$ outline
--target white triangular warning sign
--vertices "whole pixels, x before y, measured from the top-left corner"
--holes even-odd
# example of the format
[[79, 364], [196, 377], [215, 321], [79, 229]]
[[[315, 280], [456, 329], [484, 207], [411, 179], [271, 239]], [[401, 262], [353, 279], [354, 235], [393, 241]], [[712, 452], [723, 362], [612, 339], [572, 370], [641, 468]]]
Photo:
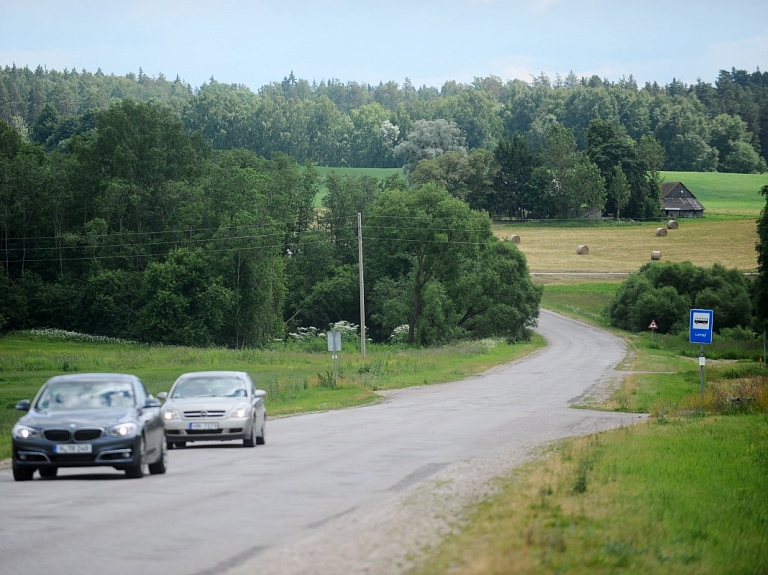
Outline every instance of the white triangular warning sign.
[[658, 327], [655, 321], [656, 320], [652, 320], [649, 326], [649, 329], [654, 330], [658, 329]]

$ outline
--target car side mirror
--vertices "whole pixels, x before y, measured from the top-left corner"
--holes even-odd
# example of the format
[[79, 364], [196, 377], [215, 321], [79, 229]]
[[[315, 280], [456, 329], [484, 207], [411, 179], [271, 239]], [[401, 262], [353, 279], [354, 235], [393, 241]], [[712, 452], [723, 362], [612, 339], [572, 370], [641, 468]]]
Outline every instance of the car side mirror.
[[258, 398], [262, 399], [266, 397], [267, 394], [265, 390], [255, 389], [253, 393], [254, 398]]
[[23, 411], [29, 411], [31, 404], [30, 400], [26, 399], [22, 400], [21, 400], [16, 404], [15, 408], [18, 410]]
[[168, 393], [164, 391], [157, 394], [157, 398], [161, 400], [166, 400], [168, 397]]
[[161, 407], [161, 403], [159, 399], [152, 397], [148, 397], [145, 401], [144, 408], [157, 408]]

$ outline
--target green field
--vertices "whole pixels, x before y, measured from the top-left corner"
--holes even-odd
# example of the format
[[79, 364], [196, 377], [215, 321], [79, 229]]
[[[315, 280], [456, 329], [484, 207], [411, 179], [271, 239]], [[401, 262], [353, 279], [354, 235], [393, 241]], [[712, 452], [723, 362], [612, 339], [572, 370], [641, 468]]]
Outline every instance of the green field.
[[316, 166], [315, 168], [321, 176], [321, 182], [319, 191], [315, 198], [315, 207], [321, 207], [323, 199], [327, 193], [327, 188], [325, 184], [325, 178], [329, 172], [333, 171], [342, 176], [366, 176], [375, 178], [379, 180], [383, 180], [390, 176], [398, 174], [403, 175], [402, 169], [398, 168], [342, 168], [324, 167]]
[[762, 187], [768, 185], [768, 174], [737, 174], [702, 172], [662, 172], [663, 181], [681, 181], [700, 201], [706, 208], [705, 217], [713, 215], [757, 216], [765, 205], [766, 199], [759, 193]]

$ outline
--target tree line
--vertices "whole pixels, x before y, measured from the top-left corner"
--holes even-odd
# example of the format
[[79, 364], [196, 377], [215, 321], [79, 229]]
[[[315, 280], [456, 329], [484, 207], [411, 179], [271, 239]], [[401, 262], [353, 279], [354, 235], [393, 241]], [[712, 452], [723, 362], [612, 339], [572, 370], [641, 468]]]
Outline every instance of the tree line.
[[177, 78], [171, 82], [161, 74], [155, 78], [142, 73], [117, 76], [97, 73], [8, 67], [0, 69], [0, 118], [50, 150], [71, 136], [93, 128], [94, 114], [125, 98], [163, 101], [179, 114], [188, 132], [198, 131], [213, 150], [248, 149], [265, 158], [279, 151], [303, 163], [308, 160], [322, 166], [400, 167], [405, 161], [396, 151], [419, 121], [445, 120], [456, 124], [468, 151], [492, 148], [519, 133], [536, 149], [554, 122], [572, 131], [579, 151], [587, 149], [589, 123], [597, 119], [610, 125], [620, 135], [639, 145], [643, 138], [655, 138], [664, 152], [662, 169], [680, 171], [717, 171], [749, 173], [765, 171], [768, 158], [768, 71], [721, 70], [714, 84], [701, 81], [691, 85], [675, 80], [663, 86], [649, 82], [640, 88], [631, 76], [614, 83], [595, 76], [578, 78], [573, 73], [552, 79], [543, 74], [528, 81], [503, 81], [496, 77], [476, 78], [470, 85], [449, 81], [440, 88], [424, 86], [417, 88], [407, 79], [401, 84], [391, 81], [375, 86], [332, 79], [315, 82], [290, 76], [254, 90], [242, 85], [219, 83], [213, 78], [196, 89]]
[[387, 341], [396, 329], [408, 329], [408, 342], [428, 345], [455, 339], [501, 336], [513, 341], [529, 337], [536, 320], [542, 290], [531, 282], [524, 257], [515, 246], [492, 235], [490, 218], [435, 183], [412, 185], [400, 176], [381, 182], [369, 177], [328, 176], [324, 211], [314, 209], [320, 179], [314, 167], [275, 151], [268, 160], [247, 149], [215, 150], [199, 131], [189, 132], [176, 111], [166, 103], [125, 99], [87, 117], [91, 126], [50, 150], [26, 138], [14, 127], [0, 120], [0, 330], [51, 327], [147, 342], [204, 346], [250, 347], [267, 345], [299, 326], [325, 327], [336, 321], [359, 322], [357, 213], [363, 214], [368, 334], [376, 341]]

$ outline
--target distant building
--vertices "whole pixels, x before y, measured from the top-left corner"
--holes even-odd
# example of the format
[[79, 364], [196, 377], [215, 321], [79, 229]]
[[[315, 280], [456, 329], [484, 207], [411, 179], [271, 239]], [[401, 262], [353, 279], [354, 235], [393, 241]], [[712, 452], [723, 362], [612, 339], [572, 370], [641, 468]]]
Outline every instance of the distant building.
[[703, 217], [705, 208], [682, 182], [662, 182], [661, 188], [662, 211], [666, 217], [676, 218]]

